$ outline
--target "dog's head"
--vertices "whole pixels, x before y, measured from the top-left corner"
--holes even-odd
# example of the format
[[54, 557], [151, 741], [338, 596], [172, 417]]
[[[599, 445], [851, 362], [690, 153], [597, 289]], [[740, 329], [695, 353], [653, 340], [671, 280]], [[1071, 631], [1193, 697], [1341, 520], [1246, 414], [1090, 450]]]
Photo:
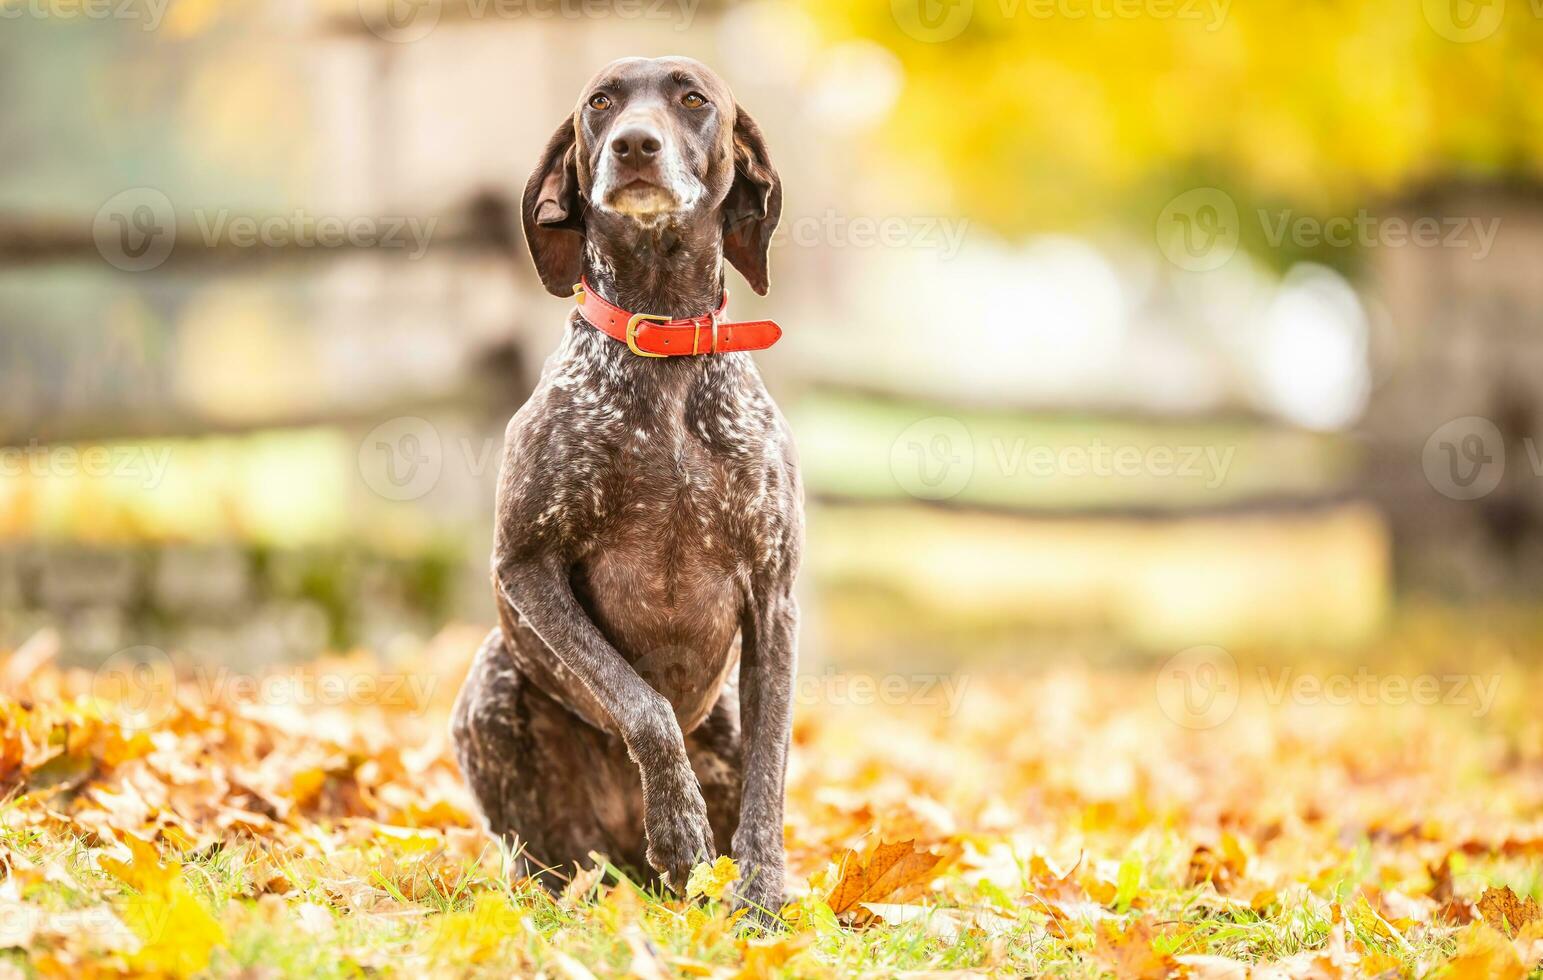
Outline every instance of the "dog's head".
[[760, 295], [768, 287], [768, 248], [780, 214], [782, 188], [756, 123], [735, 101], [727, 85], [705, 65], [683, 56], [655, 59], [629, 58], [610, 63], [585, 88], [572, 115], [559, 126], [523, 190], [522, 217], [525, 235], [543, 284], [553, 295], [568, 296], [580, 275], [584, 237], [633, 224], [639, 228], [668, 228], [686, 236], [709, 225], [722, 228], [723, 253]]

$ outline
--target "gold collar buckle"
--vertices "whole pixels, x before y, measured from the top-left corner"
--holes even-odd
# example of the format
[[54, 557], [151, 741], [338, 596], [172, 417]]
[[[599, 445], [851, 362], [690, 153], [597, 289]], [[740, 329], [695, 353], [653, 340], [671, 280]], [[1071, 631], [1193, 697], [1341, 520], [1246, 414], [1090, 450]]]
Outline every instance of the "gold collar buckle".
[[657, 321], [667, 321], [671, 318], [665, 316], [639, 313], [631, 316], [627, 323], [626, 340], [630, 350], [636, 355], [644, 357], [665, 357], [666, 355], [643, 350], [636, 344], [636, 334], [640, 321], [646, 320]]

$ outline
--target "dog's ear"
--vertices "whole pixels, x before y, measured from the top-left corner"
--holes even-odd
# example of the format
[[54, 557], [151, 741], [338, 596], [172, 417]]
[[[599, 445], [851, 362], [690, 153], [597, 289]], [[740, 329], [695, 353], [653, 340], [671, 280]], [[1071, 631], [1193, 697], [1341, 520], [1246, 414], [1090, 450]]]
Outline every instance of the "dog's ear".
[[568, 117], [559, 127], [546, 146], [540, 162], [527, 181], [522, 199], [522, 224], [526, 240], [543, 286], [553, 295], [569, 297], [581, 274], [581, 255], [583, 243], [583, 206], [576, 166], [576, 131], [574, 118]]
[[769, 282], [768, 257], [771, 238], [779, 220], [782, 202], [781, 180], [772, 164], [761, 131], [751, 116], [736, 104], [736, 117], [733, 133], [734, 181], [722, 207], [724, 255], [758, 294], [765, 295]]

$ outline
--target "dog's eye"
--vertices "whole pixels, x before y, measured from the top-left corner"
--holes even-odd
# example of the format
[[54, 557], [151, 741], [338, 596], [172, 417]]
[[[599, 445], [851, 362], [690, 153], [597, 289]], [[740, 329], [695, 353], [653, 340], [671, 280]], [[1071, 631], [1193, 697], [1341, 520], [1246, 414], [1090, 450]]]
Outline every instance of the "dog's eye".
[[611, 105], [611, 101], [608, 96], [598, 93], [589, 98], [588, 105], [593, 109], [602, 111], [608, 109]]
[[707, 100], [700, 93], [694, 92], [689, 92], [682, 97], [681, 102], [685, 107], [693, 109], [701, 108], [707, 104]]

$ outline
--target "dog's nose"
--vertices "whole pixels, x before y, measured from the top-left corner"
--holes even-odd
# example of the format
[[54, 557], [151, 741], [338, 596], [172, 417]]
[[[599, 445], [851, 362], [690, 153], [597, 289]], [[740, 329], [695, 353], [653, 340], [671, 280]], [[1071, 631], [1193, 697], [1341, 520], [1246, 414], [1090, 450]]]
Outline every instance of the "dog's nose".
[[653, 157], [662, 149], [662, 143], [654, 131], [642, 126], [632, 126], [616, 134], [611, 143], [611, 149], [616, 156], [629, 162], [640, 162]]

